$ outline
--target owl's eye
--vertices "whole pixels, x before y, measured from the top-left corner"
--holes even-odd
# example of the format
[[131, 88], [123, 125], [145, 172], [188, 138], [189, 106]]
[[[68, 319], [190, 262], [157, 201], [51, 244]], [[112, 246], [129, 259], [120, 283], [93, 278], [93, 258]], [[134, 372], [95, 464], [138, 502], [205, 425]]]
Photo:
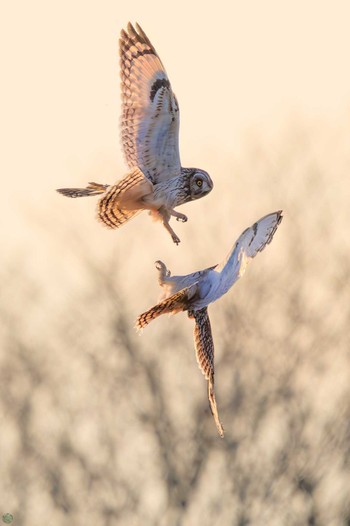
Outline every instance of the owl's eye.
[[202, 187], [203, 182], [201, 181], [203, 180], [199, 179], [196, 181], [196, 183], [198, 187]]

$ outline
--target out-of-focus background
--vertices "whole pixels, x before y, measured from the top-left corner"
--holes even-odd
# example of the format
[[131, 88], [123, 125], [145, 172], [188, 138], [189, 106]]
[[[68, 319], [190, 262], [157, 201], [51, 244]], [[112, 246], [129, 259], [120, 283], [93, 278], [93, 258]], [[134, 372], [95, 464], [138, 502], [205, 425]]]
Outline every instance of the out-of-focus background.
[[[160, 1], [124, 3], [106, 0], [87, 2], [47, 2], [35, 0], [2, 4], [1, 27], [1, 252], [0, 514], [12, 513], [14, 525], [185, 525], [305, 525], [343, 526], [350, 525], [350, 357], [349, 348], [350, 300], [350, 184], [350, 136], [349, 3], [345, 1], [317, 1], [177, 2], [170, 5]], [[181, 208], [190, 217], [187, 224], [174, 223], [182, 242], [177, 248], [162, 227], [143, 213], [119, 231], [108, 231], [94, 220], [96, 199], [67, 200], [53, 190], [63, 186], [84, 186], [90, 180], [111, 184], [126, 173], [118, 138], [119, 98], [118, 34], [129, 20], [141, 23], [163, 60], [180, 103], [182, 164], [208, 169], [216, 185], [210, 196]], [[159, 292], [153, 262], [161, 257], [174, 273], [187, 273], [221, 261], [242, 230], [266, 213], [282, 208], [285, 217], [271, 245], [254, 261], [236, 287], [210, 309], [216, 352], [216, 387], [218, 407], [225, 429], [225, 440], [219, 439], [207, 403], [206, 384], [196, 364], [192, 340], [192, 322], [183, 314], [157, 320], [139, 336], [133, 328], [135, 318], [158, 299]]]

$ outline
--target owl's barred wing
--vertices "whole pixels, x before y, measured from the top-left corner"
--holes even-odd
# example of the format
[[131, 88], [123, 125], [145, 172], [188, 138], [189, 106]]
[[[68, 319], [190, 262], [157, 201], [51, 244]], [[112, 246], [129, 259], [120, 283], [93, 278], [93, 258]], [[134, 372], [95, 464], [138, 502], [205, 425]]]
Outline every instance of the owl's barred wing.
[[276, 231], [283, 217], [282, 211], [278, 211], [265, 216], [244, 231], [236, 242], [234, 247], [223, 262], [217, 266], [216, 270], [221, 273], [221, 286], [223, 294], [243, 275], [250, 260], [256, 256], [258, 252], [260, 252], [271, 242]]
[[165, 299], [147, 311], [141, 314], [137, 319], [135, 327], [138, 329], [142, 329], [153, 320], [159, 316], [163, 314], [170, 313], [174, 314], [188, 309], [189, 305], [189, 301], [193, 298], [197, 291], [197, 285], [196, 283], [188, 287], [183, 289], [169, 297]]
[[210, 407], [219, 434], [223, 439], [224, 435], [224, 430], [219, 418], [215, 396], [214, 385], [214, 344], [211, 331], [210, 320], [208, 314], [207, 307], [196, 311], [189, 311], [188, 316], [195, 319], [194, 338], [197, 362], [203, 374], [208, 381], [208, 396]]
[[276, 231], [282, 219], [282, 210], [266, 215], [249, 228], [243, 232], [237, 242], [237, 243], [243, 247], [247, 257], [251, 258], [255, 257], [257, 253], [261, 251], [271, 242]]
[[238, 257], [240, 264], [239, 266], [238, 277], [242, 277], [250, 260], [256, 256], [260, 252], [271, 242], [276, 231], [282, 219], [282, 211], [278, 211], [267, 215], [262, 218], [249, 228], [242, 233], [237, 242], [237, 247]]
[[195, 322], [194, 335], [194, 339], [197, 363], [203, 374], [207, 380], [214, 374], [214, 345], [211, 330], [210, 320], [208, 314], [206, 306], [205, 308], [195, 311], [189, 311], [188, 316], [190, 318], [194, 318]]
[[181, 174], [181, 169], [178, 140], [179, 130], [179, 108], [164, 67], [153, 46], [140, 26], [136, 23], [136, 29], [129, 23], [126, 31], [122, 30], [120, 41], [120, 58], [122, 101], [121, 139], [125, 157], [129, 167], [138, 166], [153, 184]]
[[142, 209], [142, 198], [153, 191], [153, 187], [151, 182], [145, 178], [142, 172], [137, 168], [135, 168], [115, 185], [109, 187], [108, 191], [99, 201], [97, 205], [97, 219], [110, 229], [118, 228], [130, 219], [139, 213]]

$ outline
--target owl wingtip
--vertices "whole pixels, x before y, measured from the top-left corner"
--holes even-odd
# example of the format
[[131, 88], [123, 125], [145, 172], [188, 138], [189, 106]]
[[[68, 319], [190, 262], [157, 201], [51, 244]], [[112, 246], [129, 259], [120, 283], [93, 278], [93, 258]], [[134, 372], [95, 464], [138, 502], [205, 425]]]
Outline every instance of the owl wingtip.
[[283, 210], [279, 210], [276, 212], [277, 218], [277, 227], [280, 224], [283, 218]]
[[138, 318], [135, 323], [134, 327], [137, 333], [140, 335], [142, 334], [143, 330], [144, 327], [142, 325], [139, 318]]

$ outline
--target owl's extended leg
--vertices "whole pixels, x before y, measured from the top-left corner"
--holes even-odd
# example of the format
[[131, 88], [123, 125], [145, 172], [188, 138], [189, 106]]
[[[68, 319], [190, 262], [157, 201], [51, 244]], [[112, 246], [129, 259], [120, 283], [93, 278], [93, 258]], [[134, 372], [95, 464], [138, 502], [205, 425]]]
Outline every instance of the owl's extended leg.
[[187, 222], [188, 219], [186, 215], [176, 211], [173, 209], [169, 209], [170, 216], [171, 215], [175, 217], [177, 221], [186, 222]]
[[169, 223], [170, 216], [171, 216], [169, 212], [165, 207], [162, 207], [158, 209], [159, 214], [161, 215], [163, 224], [166, 229], [170, 234], [174, 242], [174, 243], [178, 245], [180, 243], [180, 239], [179, 238], [171, 227]]

